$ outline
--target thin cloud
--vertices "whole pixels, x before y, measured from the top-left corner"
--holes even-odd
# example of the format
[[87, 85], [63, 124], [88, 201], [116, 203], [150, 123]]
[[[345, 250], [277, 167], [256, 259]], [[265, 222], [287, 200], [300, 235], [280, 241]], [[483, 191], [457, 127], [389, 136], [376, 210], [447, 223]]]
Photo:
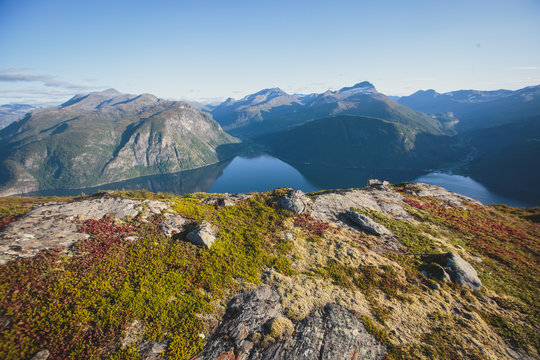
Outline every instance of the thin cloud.
[[414, 77], [405, 79], [407, 81], [433, 81], [438, 79], [431, 77]]
[[505, 69], [507, 70], [538, 70], [539, 68], [535, 66], [523, 66], [521, 67], [509, 67]]
[[88, 84], [78, 84], [60, 80], [53, 76], [49, 75], [35, 74], [19, 72], [14, 72], [12, 68], [7, 71], [0, 71], [0, 82], [41, 82], [44, 86], [51, 87], [55, 87], [69, 89], [90, 89], [95, 87]]

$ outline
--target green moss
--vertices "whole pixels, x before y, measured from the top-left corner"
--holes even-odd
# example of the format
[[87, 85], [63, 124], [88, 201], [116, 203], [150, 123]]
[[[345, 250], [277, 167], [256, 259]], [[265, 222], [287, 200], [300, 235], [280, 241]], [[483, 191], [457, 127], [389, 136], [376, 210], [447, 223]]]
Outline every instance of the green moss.
[[10, 216], [16, 216], [21, 215], [32, 209], [40, 204], [51, 202], [62, 201], [68, 201], [74, 198], [70, 197], [22, 197], [19, 196], [15, 197], [0, 197], [0, 219]]
[[280, 273], [287, 276], [291, 276], [291, 275], [295, 274], [295, 272], [292, 268], [292, 264], [290, 259], [284, 256], [280, 256], [278, 257], [273, 257], [270, 261], [270, 265], [274, 268]]
[[474, 309], [478, 314], [504, 338], [508, 339], [511, 345], [515, 347], [526, 348], [531, 345], [538, 352], [540, 352], [540, 337], [537, 330], [528, 324], [521, 321], [517, 321], [514, 319], [509, 319], [501, 315], [475, 309]]
[[384, 328], [378, 327], [368, 316], [362, 316], [362, 320], [367, 331], [380, 343], [386, 346], [387, 352], [385, 359], [392, 360], [411, 360], [420, 358], [418, 352], [414, 346], [402, 346], [394, 344], [391, 340], [387, 332]]

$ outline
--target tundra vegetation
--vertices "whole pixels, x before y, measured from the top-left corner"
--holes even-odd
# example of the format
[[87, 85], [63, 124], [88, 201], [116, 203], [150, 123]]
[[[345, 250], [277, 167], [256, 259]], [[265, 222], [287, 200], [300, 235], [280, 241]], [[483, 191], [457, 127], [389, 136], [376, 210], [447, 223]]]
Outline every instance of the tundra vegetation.
[[[351, 301], [346, 306], [360, 314], [368, 331], [387, 348], [387, 359], [452, 358], [488, 359], [506, 354], [505, 349], [532, 357], [540, 357], [539, 274], [540, 229], [537, 210], [524, 210], [503, 206], [482, 206], [464, 201], [461, 207], [436, 198], [413, 195], [401, 184], [387, 190], [403, 195], [403, 205], [412, 220], [398, 220], [371, 209], [351, 208], [382, 224], [393, 233], [398, 244], [390, 250], [381, 246], [381, 239], [350, 227], [318, 220], [308, 214], [295, 214], [280, 207], [280, 200], [287, 190], [281, 189], [256, 194], [229, 207], [207, 200], [224, 195], [198, 193], [180, 196], [142, 191], [114, 191], [111, 196], [166, 201], [170, 206], [169, 211], [188, 219], [190, 223], [179, 233], [167, 238], [159, 229], [167, 213], [146, 218], [138, 216], [121, 220], [109, 216], [85, 221], [79, 231], [91, 235], [88, 239], [77, 242], [72, 247], [46, 250], [33, 257], [14, 260], [0, 267], [0, 359], [29, 359], [40, 350], [48, 349], [51, 359], [140, 359], [138, 342], [125, 340], [135, 320], [144, 325], [143, 340], [167, 343], [165, 355], [168, 359], [188, 359], [200, 351], [224, 313], [225, 305], [234, 294], [266, 282], [279, 288], [293, 282], [305, 288], [306, 295], [314, 285], [331, 298], [341, 293], [358, 300], [356, 309]], [[469, 257], [484, 284], [479, 291], [447, 281], [427, 278], [425, 270], [438, 265], [432, 255], [455, 250]], [[0, 227], [4, 227], [33, 207], [45, 202], [70, 199], [20, 198], [0, 198]], [[216, 240], [211, 248], [199, 247], [185, 241], [186, 235], [204, 220], [217, 227]], [[296, 324], [304, 317], [293, 302], [313, 310], [315, 302], [309, 303], [308, 298], [290, 298], [282, 295], [287, 318]], [[314, 200], [324, 192], [309, 194]]]

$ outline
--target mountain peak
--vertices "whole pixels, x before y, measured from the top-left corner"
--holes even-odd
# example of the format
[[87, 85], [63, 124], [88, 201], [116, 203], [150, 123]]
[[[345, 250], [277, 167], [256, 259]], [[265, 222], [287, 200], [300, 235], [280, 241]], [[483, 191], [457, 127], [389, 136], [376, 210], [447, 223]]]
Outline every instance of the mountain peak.
[[92, 94], [97, 94], [105, 96], [115, 96], [123, 94], [113, 88], [111, 88], [101, 91], [89, 93]]
[[350, 92], [376, 92], [374, 85], [367, 81], [363, 81], [363, 82], [358, 83], [351, 87], [345, 87], [341, 89], [338, 91], [339, 93]]
[[270, 88], [264, 89], [254, 94], [255, 95], [267, 95], [265, 94], [279, 96], [283, 95], [287, 95], [284, 91], [277, 87], [273, 87], [275, 88]]

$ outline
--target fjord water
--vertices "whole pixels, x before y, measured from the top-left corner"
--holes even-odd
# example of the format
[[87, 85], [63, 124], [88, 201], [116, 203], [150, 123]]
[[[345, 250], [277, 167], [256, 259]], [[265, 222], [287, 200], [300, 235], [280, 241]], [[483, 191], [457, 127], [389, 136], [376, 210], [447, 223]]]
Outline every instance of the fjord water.
[[239, 155], [231, 160], [197, 169], [162, 175], [148, 176], [86, 189], [53, 190], [34, 192], [28, 195], [46, 196], [51, 195], [63, 196], [78, 195], [82, 192], [89, 194], [101, 190], [119, 190], [145, 189], [155, 192], [165, 192], [179, 194], [198, 192], [223, 193], [260, 192], [282, 187], [289, 187], [307, 192], [328, 189], [340, 189], [365, 187], [369, 178], [376, 178], [396, 183], [406, 181], [419, 181], [441, 186], [447, 189], [476, 199], [486, 204], [497, 203], [524, 207], [533, 206], [526, 202], [496, 194], [469, 177], [438, 172], [424, 172], [409, 170], [372, 170], [330, 167], [310, 164], [290, 164], [268, 154]]

